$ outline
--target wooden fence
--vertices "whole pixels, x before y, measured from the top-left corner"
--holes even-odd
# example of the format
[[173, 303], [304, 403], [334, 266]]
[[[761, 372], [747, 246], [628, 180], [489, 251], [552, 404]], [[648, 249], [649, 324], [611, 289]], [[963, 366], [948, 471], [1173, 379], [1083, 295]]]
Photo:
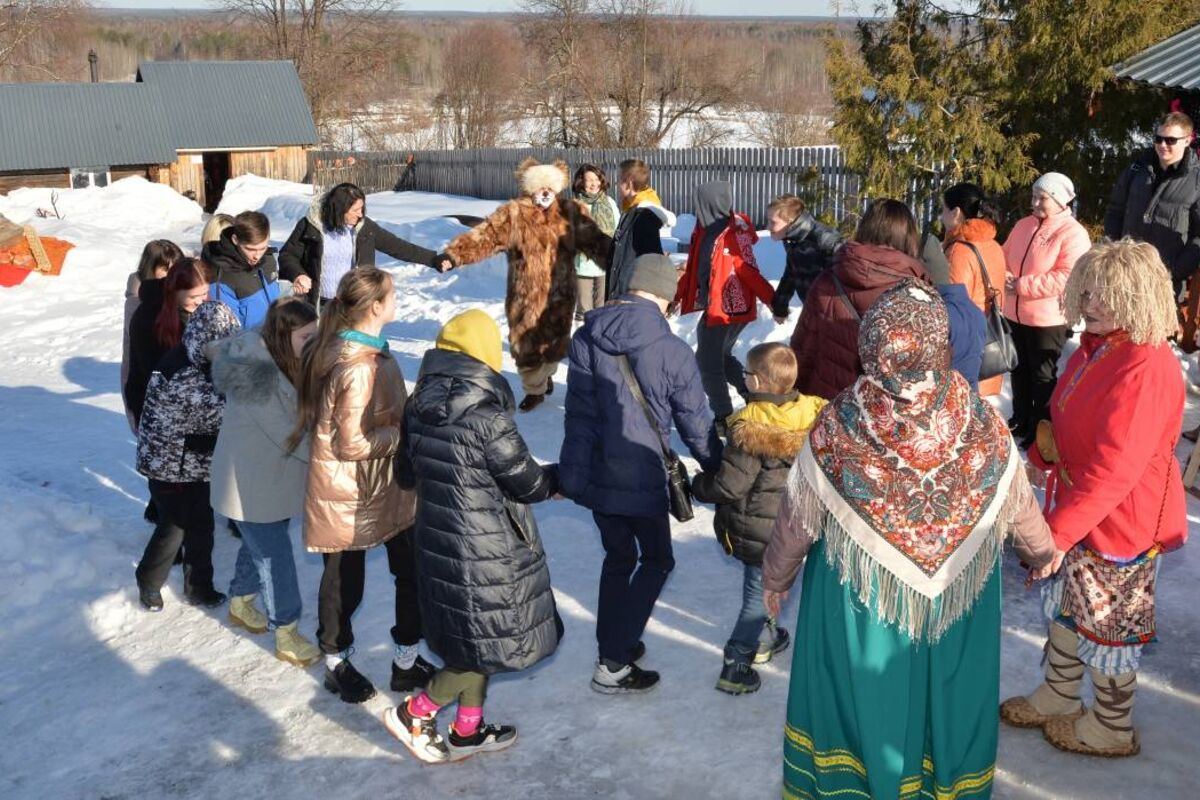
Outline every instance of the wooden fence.
[[[585, 163], [599, 165], [614, 181], [618, 163], [629, 158], [640, 158], [651, 167], [652, 183], [666, 207], [678, 213], [691, 211], [693, 192], [698, 185], [717, 178], [733, 182], [736, 207], [750, 214], [758, 226], [766, 223], [766, 205], [777, 195], [789, 192], [799, 194], [817, 215], [836, 222], [859, 210], [862, 201], [861, 178], [846, 167], [844, 156], [837, 146], [795, 148], [632, 149], [616, 150], [534, 148], [414, 151], [415, 167], [406, 174], [407, 152], [310, 151], [309, 172], [318, 193], [344, 181], [356, 184], [368, 192], [406, 189], [499, 200], [515, 197], [514, 167], [529, 156], [545, 163], [562, 158], [573, 170]], [[929, 192], [913, 182], [908, 199], [921, 222], [932, 220], [936, 214]]]

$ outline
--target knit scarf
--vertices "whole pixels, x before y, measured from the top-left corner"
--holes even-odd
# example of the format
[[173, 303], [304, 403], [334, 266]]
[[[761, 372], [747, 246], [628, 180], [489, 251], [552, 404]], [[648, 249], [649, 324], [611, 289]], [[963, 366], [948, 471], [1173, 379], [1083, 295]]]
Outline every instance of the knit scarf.
[[663, 205], [661, 200], [653, 188], [649, 187], [638, 192], [631, 198], [623, 201], [621, 209], [623, 213], [626, 212], [644, 202], [662, 207]]
[[865, 372], [852, 387], [842, 392], [820, 416], [788, 479], [793, 509], [808, 508], [822, 519], [793, 520], [825, 538], [827, 561], [883, 623], [896, 625], [914, 640], [935, 641], [971, 608], [988, 581], [999, 556], [1002, 538], [1016, 510], [1009, 487], [1019, 472], [1019, 457], [1002, 420], [948, 365], [949, 324], [944, 304], [935, 292], [913, 281], [906, 281], [880, 297], [865, 316], [860, 328], [859, 349]]
[[617, 222], [613, 204], [609, 200], [608, 196], [601, 191], [594, 194], [578, 193], [574, 197], [587, 208], [592, 218], [603, 233], [610, 236], [614, 233]]
[[387, 340], [380, 336], [374, 336], [355, 330], [346, 329], [339, 332], [338, 337], [345, 341], [356, 343], [381, 350], [384, 353], [389, 353], [390, 349]]

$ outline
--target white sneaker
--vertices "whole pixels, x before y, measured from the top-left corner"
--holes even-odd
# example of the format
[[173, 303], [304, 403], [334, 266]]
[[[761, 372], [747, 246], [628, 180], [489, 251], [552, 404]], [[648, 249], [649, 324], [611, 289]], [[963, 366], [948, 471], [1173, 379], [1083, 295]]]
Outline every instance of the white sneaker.
[[658, 672], [642, 669], [635, 663], [626, 664], [613, 672], [601, 661], [596, 664], [590, 688], [599, 693], [606, 694], [631, 694], [648, 692], [657, 686], [660, 677]]
[[427, 718], [413, 717], [408, 711], [409, 698], [407, 697], [397, 706], [391, 706], [384, 711], [383, 720], [386, 728], [411, 751], [414, 756], [426, 763], [443, 763], [449, 760], [450, 754], [447, 745], [437, 730], [435, 715]]

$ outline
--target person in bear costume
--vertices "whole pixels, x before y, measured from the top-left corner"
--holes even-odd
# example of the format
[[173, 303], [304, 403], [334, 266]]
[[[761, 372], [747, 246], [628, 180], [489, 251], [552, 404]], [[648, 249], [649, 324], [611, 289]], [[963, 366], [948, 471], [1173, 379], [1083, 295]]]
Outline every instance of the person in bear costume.
[[508, 267], [506, 303], [510, 348], [526, 394], [518, 408], [527, 412], [540, 405], [553, 389], [552, 376], [568, 349], [577, 294], [574, 257], [580, 252], [606, 269], [611, 238], [603, 233], [578, 202], [562, 194], [569, 184], [568, 166], [560, 160], [547, 165], [528, 158], [516, 170], [521, 196], [502, 205], [477, 227], [453, 240], [445, 250], [456, 265], [476, 263], [498, 253], [507, 251]]

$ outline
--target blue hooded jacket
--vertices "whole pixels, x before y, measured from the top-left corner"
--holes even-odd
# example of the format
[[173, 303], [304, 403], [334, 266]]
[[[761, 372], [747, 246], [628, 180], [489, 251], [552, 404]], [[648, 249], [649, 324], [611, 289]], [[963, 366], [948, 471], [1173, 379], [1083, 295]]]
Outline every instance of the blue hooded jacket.
[[659, 437], [651, 428], [643, 410], [624, 381], [616, 356], [625, 353], [661, 431], [668, 437], [673, 420], [685, 445], [705, 470], [715, 471], [720, 463], [721, 450], [693, 351], [685, 342], [674, 335], [655, 302], [625, 294], [618, 301], [587, 313], [584, 324], [572, 338], [565, 405], [565, 433], [560, 456], [560, 492], [579, 504], [599, 513], [633, 516], [664, 516], [668, 511], [667, 482]]
[[971, 300], [963, 284], [943, 284], [936, 287], [946, 305], [949, 318], [950, 338], [952, 349], [952, 368], [962, 374], [974, 390], [978, 392], [978, 383], [982, 360], [982, 352], [986, 334], [986, 320], [983, 314]]

